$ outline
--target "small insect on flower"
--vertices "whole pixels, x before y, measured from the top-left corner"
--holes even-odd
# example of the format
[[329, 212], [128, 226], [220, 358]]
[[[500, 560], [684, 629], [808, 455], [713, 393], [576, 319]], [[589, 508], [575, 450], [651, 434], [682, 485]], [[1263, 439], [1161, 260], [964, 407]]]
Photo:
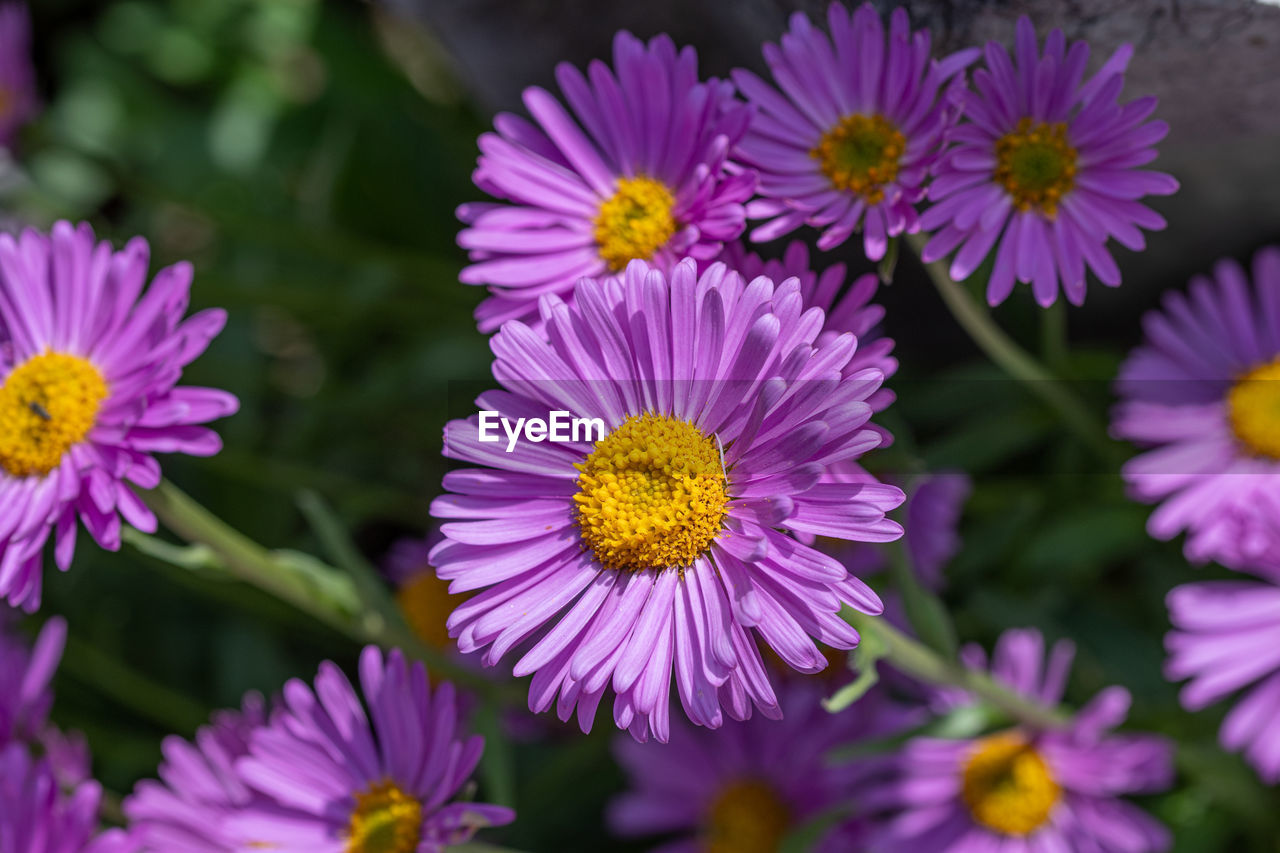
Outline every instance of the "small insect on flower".
[[114, 551], [121, 543], [121, 519], [146, 532], [154, 532], [157, 522], [135, 490], [156, 487], [162, 474], [154, 453], [216, 454], [221, 446], [218, 435], [202, 425], [237, 411], [237, 398], [222, 390], [178, 386], [183, 368], [203, 352], [225, 323], [225, 312], [213, 308], [185, 318], [193, 269], [186, 262], [161, 270], [147, 289], [148, 246], [136, 238], [119, 251], [96, 239], [89, 226], [58, 222], [48, 235], [29, 229], [17, 237], [0, 233], [0, 340], [7, 342], [0, 359], [0, 598], [31, 611], [40, 606], [42, 558], [48, 538], [54, 537], [57, 566], [67, 570], [74, 554], [78, 521], [100, 546]]

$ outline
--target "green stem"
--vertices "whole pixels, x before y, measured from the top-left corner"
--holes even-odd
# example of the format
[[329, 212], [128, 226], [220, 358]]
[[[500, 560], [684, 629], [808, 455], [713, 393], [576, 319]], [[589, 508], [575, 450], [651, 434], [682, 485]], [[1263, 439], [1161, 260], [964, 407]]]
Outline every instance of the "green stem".
[[885, 546], [890, 566], [890, 574], [901, 596], [908, 621], [916, 635], [932, 650], [949, 658], [954, 658], [957, 652], [957, 641], [955, 628], [945, 606], [939, 597], [920, 583], [911, 565], [902, 541], [898, 540]]
[[336, 630], [359, 639], [360, 632], [351, 619], [315, 595], [309, 585], [295, 573], [283, 569], [277, 556], [228, 525], [166, 480], [155, 489], [145, 494], [145, 502], [169, 530], [188, 543], [205, 545], [221, 562], [222, 567], [234, 576], [290, 604]]
[[1051, 370], [1060, 371], [1066, 366], [1068, 352], [1068, 319], [1064, 301], [1058, 300], [1040, 312], [1041, 324], [1041, 356]]
[[441, 673], [488, 699], [510, 704], [523, 700], [523, 692], [517, 684], [496, 682], [420, 641], [406, 625], [387, 595], [377, 599], [362, 592], [349, 576], [306, 555], [270, 551], [234, 529], [165, 480], [157, 488], [145, 494], [146, 503], [170, 531], [190, 544], [204, 546], [231, 575], [292, 605], [357, 642], [400, 648], [407, 656], [425, 662], [431, 671]]
[[[1046, 368], [998, 327], [988, 311], [977, 303], [960, 284], [952, 280], [945, 264], [940, 261], [926, 262], [922, 264], [951, 313], [974, 341], [994, 363], [1057, 411], [1067, 425], [1107, 463], [1119, 463], [1117, 447], [1108, 436], [1105, 429], [1085, 404], [1069, 389], [1064, 381]], [[925, 235], [908, 235], [907, 242], [919, 256], [926, 242]]]
[[925, 645], [893, 627], [883, 618], [847, 611], [848, 621], [861, 633], [875, 635], [882, 648], [881, 658], [912, 677], [937, 685], [962, 688], [1000, 710], [1018, 722], [1037, 729], [1059, 728], [1069, 722], [1069, 716], [1057, 709], [1049, 708], [1026, 698], [996, 681], [985, 672], [969, 669], [956, 662], [946, 659]]

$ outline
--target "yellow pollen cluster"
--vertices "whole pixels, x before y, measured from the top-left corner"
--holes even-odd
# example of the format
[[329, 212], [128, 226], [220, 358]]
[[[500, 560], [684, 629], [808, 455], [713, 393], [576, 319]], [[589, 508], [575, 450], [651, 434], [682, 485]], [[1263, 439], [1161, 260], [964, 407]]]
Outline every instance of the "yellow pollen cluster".
[[371, 785], [367, 791], [355, 795], [357, 804], [351, 816], [347, 836], [345, 853], [415, 853], [421, 838], [422, 806], [418, 799], [408, 795], [388, 779]]
[[1280, 460], [1280, 357], [1273, 361], [1256, 368], [1240, 378], [1227, 394], [1229, 420], [1237, 439], [1255, 454]]
[[14, 369], [0, 388], [0, 468], [13, 477], [43, 476], [58, 467], [67, 451], [85, 438], [94, 425], [101, 404], [108, 394], [107, 385], [100, 372], [86, 359], [61, 353], [47, 352], [30, 359]]
[[1058, 202], [1074, 188], [1078, 155], [1067, 139], [1067, 125], [1063, 123], [1032, 122], [1031, 118], [1022, 118], [1014, 130], [1001, 137], [996, 144], [997, 163], [994, 178], [1009, 194], [1018, 210], [1027, 211], [1034, 208], [1050, 219], [1056, 216]]
[[790, 809], [769, 786], [754, 780], [744, 780], [730, 784], [718, 795], [711, 808], [705, 836], [705, 849], [707, 853], [777, 853], [791, 821]]
[[449, 582], [441, 579], [429, 568], [425, 568], [399, 587], [396, 595], [397, 603], [407, 622], [418, 638], [434, 648], [442, 650], [450, 648], [453, 642], [448, 634], [446, 623], [454, 608], [468, 597], [463, 595], [453, 596], [449, 594]]
[[821, 170], [836, 189], [859, 195], [869, 204], [876, 204], [884, 200], [884, 185], [896, 179], [906, 144], [905, 136], [883, 115], [852, 114], [844, 117], [822, 136], [817, 146], [810, 151], [811, 156], [819, 161]]
[[676, 222], [673, 215], [675, 199], [672, 193], [662, 182], [643, 176], [632, 178], [618, 178], [616, 194], [601, 204], [594, 222], [594, 235], [601, 256], [614, 272], [623, 269], [629, 261], [636, 259], [649, 260], [676, 232]]
[[579, 469], [577, 504], [578, 522], [583, 540], [604, 567], [630, 571], [690, 566], [718, 535], [726, 512], [727, 484], [718, 446], [712, 437], [704, 436], [693, 424], [666, 416], [648, 414], [631, 417], [598, 443]]
[[1025, 738], [1013, 731], [987, 737], [976, 745], [963, 771], [963, 798], [975, 821], [989, 828], [1008, 835], [1023, 836], [1030, 834], [1046, 822], [1060, 795], [1060, 790], [1046, 762]]

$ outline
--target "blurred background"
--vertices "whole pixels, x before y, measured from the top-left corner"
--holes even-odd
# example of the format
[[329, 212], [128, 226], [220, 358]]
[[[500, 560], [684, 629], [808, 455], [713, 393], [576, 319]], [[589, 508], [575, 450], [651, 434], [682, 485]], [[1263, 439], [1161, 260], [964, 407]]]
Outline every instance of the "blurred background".
[[[470, 320], [481, 291], [458, 284], [455, 205], [480, 196], [470, 184], [476, 138], [498, 108], [517, 108], [523, 86], [549, 83], [555, 60], [603, 58], [619, 25], [646, 37], [664, 30], [699, 48], [704, 75], [724, 76], [735, 63], [759, 67], [758, 42], [782, 32], [789, 7], [777, 1], [628, 4], [407, 0], [380, 5], [302, 0], [34, 0], [35, 59], [44, 111], [24, 132], [0, 204], [8, 217], [41, 225], [58, 218], [87, 219], [117, 242], [139, 233], [152, 242], [154, 267], [187, 258], [196, 265], [195, 307], [224, 306], [231, 324], [186, 379], [236, 392], [244, 408], [220, 426], [227, 450], [211, 460], [169, 460], [165, 473], [222, 517], [268, 547], [319, 548], [296, 503], [303, 491], [320, 493], [375, 562], [402, 535], [424, 536], [445, 463], [439, 454], [443, 422], [469, 410], [468, 394], [488, 377], [488, 348]], [[1115, 473], [1098, 469], [1044, 408], [979, 358], [908, 256], [881, 297], [903, 369], [892, 384], [900, 398], [883, 419], [898, 439], [874, 464], [889, 473], [961, 467], [975, 478], [946, 595], [963, 640], [988, 644], [1006, 627], [1036, 625], [1052, 638], [1071, 636], [1081, 649], [1069, 696], [1078, 703], [1109, 683], [1125, 684], [1136, 696], [1131, 724], [1178, 739], [1179, 786], [1143, 804], [1174, 828], [1180, 851], [1280, 850], [1280, 796], [1215, 744], [1222, 706], [1191, 716], [1161, 674], [1166, 592], [1176, 584], [1220, 573], [1187, 566], [1177, 544], [1155, 543], [1143, 531], [1148, 510], [1126, 500]], [[1043, 353], [1077, 381], [1101, 417], [1110, 403], [1109, 378], [1140, 335], [1139, 316], [1222, 255], [1246, 259], [1258, 245], [1279, 240], [1280, 9], [1244, 2], [1093, 3], [1052, 3], [1036, 21], [1094, 40], [1095, 65], [1123, 38], [1138, 42], [1127, 95], [1160, 94], [1173, 129], [1157, 165], [1183, 181], [1182, 194], [1153, 203], [1171, 222], [1141, 256], [1116, 248], [1127, 282], [1116, 292], [1092, 285], [1087, 306], [1066, 312], [1073, 347]], [[348, 641], [265, 596], [207, 573], [178, 569], [127, 548], [114, 556], [81, 547], [74, 572], [47, 576], [45, 614], [65, 614], [72, 638], [57, 683], [56, 722], [87, 734], [103, 784], [118, 795], [155, 769], [163, 734], [190, 735], [213, 708], [236, 705], [245, 689], [272, 693], [290, 676], [310, 677], [325, 656], [350, 665], [357, 651]], [[605, 711], [591, 737], [552, 731], [536, 744], [491, 739], [481, 782], [489, 798], [516, 806], [519, 822], [489, 839], [533, 852], [644, 848], [611, 842], [602, 823], [603, 804], [623, 783], [608, 754], [613, 729]], [[908, 4], [948, 48], [1010, 35], [1016, 14], [1036, 2]], [[996, 314], [1029, 347], [1040, 348], [1042, 314], [1022, 292]], [[818, 260], [869, 270], [853, 243]]]

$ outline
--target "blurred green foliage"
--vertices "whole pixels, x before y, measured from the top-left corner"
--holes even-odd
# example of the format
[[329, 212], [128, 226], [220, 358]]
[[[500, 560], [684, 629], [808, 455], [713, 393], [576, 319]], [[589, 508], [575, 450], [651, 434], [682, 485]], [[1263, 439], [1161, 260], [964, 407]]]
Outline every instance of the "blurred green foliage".
[[[86, 218], [114, 240], [146, 235], [158, 265], [189, 258], [197, 266], [196, 307], [222, 305], [232, 314], [228, 329], [188, 372], [188, 382], [228, 388], [241, 397], [243, 410], [220, 427], [228, 449], [214, 460], [169, 460], [168, 475], [224, 518], [269, 547], [317, 548], [295, 501], [304, 488], [323, 494], [372, 560], [398, 535], [424, 532], [443, 470], [439, 438], [459, 382], [486, 378], [489, 350], [470, 320], [480, 292], [457, 284], [456, 204], [478, 196], [469, 181], [476, 135], [488, 120], [462, 103], [430, 41], [362, 6], [306, 0], [40, 0], [33, 9], [45, 113], [25, 136], [23, 161], [31, 181], [6, 203], [31, 222]], [[904, 256], [889, 296], [888, 332], [899, 341], [898, 402], [883, 419], [899, 440], [877, 463], [894, 472], [960, 466], [976, 479], [946, 597], [963, 640], [988, 644], [1007, 627], [1033, 625], [1080, 646], [1070, 699], [1080, 703], [1106, 684], [1123, 683], [1135, 694], [1131, 726], [1163, 732], [1178, 740], [1179, 787], [1144, 803], [1174, 828], [1180, 852], [1280, 849], [1280, 797], [1215, 745], [1222, 707], [1187, 715], [1161, 675], [1164, 595], [1175, 584], [1215, 573], [1188, 568], [1177, 544], [1155, 543], [1143, 531], [1147, 510], [1126, 500], [1117, 477], [1099, 468], [1032, 397], [969, 352], [939, 352], [916, 318], [893, 307], [920, 300], [936, 313], [936, 296], [911, 281], [920, 271]], [[265, 596], [207, 573], [173, 568], [129, 549], [110, 555], [82, 546], [73, 572], [48, 578], [45, 612], [67, 615], [73, 639], [57, 684], [56, 720], [88, 734], [100, 778], [118, 794], [155, 769], [162, 735], [190, 735], [211, 708], [237, 704], [246, 689], [274, 692], [290, 677], [310, 677], [323, 657], [349, 664], [357, 651], [340, 638]], [[519, 822], [492, 839], [532, 851], [621, 849], [603, 831], [602, 805], [623, 783], [608, 754], [612, 727], [606, 705], [590, 738], [568, 730], [540, 744], [493, 744], [482, 781], [490, 794], [519, 808]], [[1065, 364], [1101, 417], [1109, 401], [1107, 383], [1128, 341], [1072, 351]], [[1035, 314], [1010, 305], [998, 317], [1033, 347], [1040, 331]]]

